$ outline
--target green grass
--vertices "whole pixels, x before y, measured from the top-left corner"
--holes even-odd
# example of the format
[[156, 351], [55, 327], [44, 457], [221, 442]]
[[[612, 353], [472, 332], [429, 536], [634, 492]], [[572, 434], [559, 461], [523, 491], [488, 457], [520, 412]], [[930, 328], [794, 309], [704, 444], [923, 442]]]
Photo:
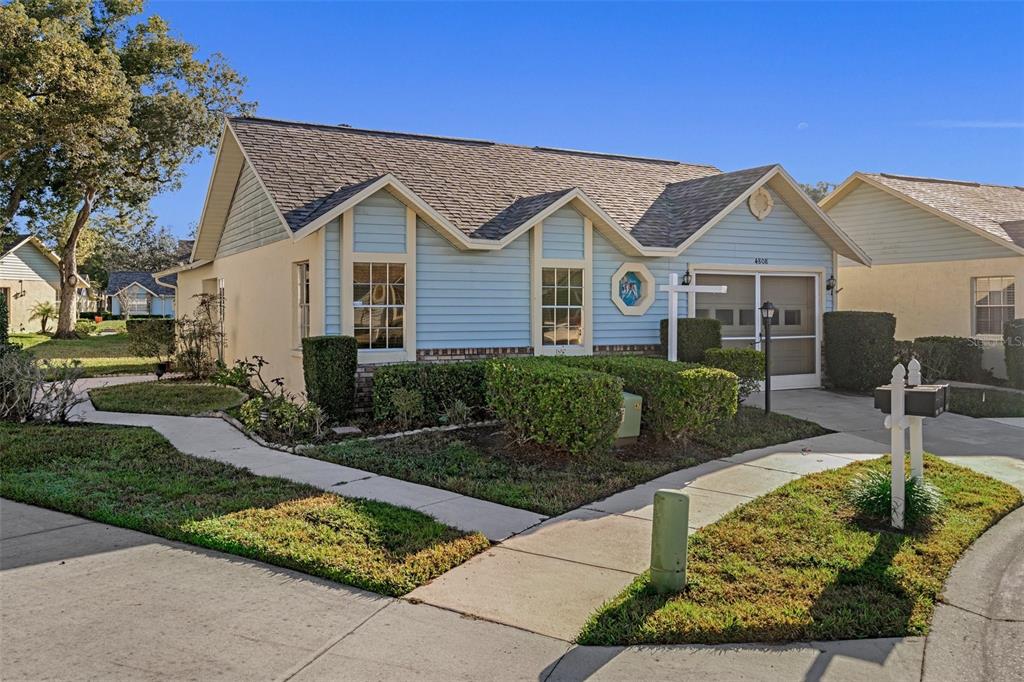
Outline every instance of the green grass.
[[582, 457], [559, 456], [509, 443], [492, 429], [477, 429], [446, 433], [431, 433], [384, 441], [355, 440], [304, 451], [305, 455], [548, 515], [557, 515], [669, 472], [747, 449], [829, 433], [814, 423], [776, 414], [765, 417], [762, 411], [743, 407], [735, 420], [721, 427], [707, 444], [670, 444], [645, 441], [607, 454]]
[[1024, 417], [1024, 394], [1010, 390], [988, 389], [950, 386], [950, 411], [972, 417]]
[[845, 496], [854, 478], [863, 471], [887, 469], [888, 457], [800, 478], [739, 508], [693, 535], [690, 542], [687, 588], [681, 595], [660, 596], [650, 587], [648, 574], [643, 575], [591, 617], [577, 640], [584, 645], [612, 645], [802, 641], [926, 635], [936, 599], [952, 566], [974, 539], [1022, 502], [1019, 490], [988, 477], [930, 456], [926, 458], [925, 478], [941, 490], [947, 502], [930, 526], [908, 535], [882, 530], [856, 517]]
[[[56, 339], [40, 334], [12, 334], [9, 340], [30, 350], [39, 360], [46, 359], [57, 361], [79, 359], [86, 376], [97, 376], [123, 374], [152, 374], [156, 358], [133, 357], [129, 349], [129, 342], [127, 333], [120, 333], [106, 336], [90, 336], [77, 339]], [[123, 325], [124, 321], [112, 321]]]
[[156, 381], [118, 385], [92, 389], [89, 394], [96, 409], [106, 411], [162, 414], [187, 416], [215, 410], [226, 410], [240, 406], [246, 397], [241, 391], [232, 387], [208, 384], [173, 381]]
[[182, 454], [151, 429], [94, 425], [58, 426], [0, 424], [0, 496], [168, 538], [263, 561], [389, 595], [402, 595], [457, 565], [489, 545], [481, 534], [456, 531], [418, 512], [375, 501], [342, 498], [308, 486], [276, 478], [256, 476], [243, 469]]

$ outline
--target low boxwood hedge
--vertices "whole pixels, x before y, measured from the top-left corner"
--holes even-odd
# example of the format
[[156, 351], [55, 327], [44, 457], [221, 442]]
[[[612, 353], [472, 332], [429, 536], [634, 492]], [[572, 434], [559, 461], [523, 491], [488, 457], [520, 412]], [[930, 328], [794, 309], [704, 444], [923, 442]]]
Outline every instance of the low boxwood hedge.
[[1004, 325], [1003, 336], [1004, 350], [1008, 381], [1011, 386], [1020, 389], [1024, 389], [1024, 318], [1009, 321]]
[[982, 362], [983, 348], [979, 342], [970, 338], [947, 336], [916, 337], [913, 346], [913, 353], [922, 365], [922, 373], [926, 381], [947, 380], [969, 382], [977, 382], [983, 377]]
[[320, 336], [303, 338], [302, 342], [303, 360], [303, 370], [307, 397], [333, 419], [339, 421], [346, 419], [353, 410], [355, 398], [355, 377], [357, 366], [358, 351], [356, 339], [351, 336]]
[[865, 392], [890, 381], [896, 352], [894, 340], [896, 317], [890, 313], [859, 311], [833, 311], [824, 313], [824, 338], [825, 370], [831, 387], [856, 392]]
[[399, 416], [393, 397], [396, 390], [403, 389], [414, 391], [422, 395], [424, 423], [433, 425], [438, 423], [456, 401], [460, 401], [478, 416], [486, 409], [487, 402], [485, 388], [485, 360], [444, 363], [431, 363], [409, 362], [383, 366], [376, 369], [373, 378], [373, 410], [375, 421], [394, 422]]
[[[681, 362], [689, 362], [698, 363], [703, 361], [706, 349], [721, 347], [721, 324], [717, 319], [707, 318], [677, 318], [677, 360]], [[660, 329], [660, 337], [662, 347], [667, 354], [668, 341], [668, 319], [662, 319]]]
[[507, 433], [521, 442], [532, 442], [579, 456], [610, 449], [621, 420], [623, 380], [609, 374], [566, 365], [539, 358], [519, 358], [487, 361], [485, 371], [488, 403], [498, 417], [504, 421]]
[[705, 351], [704, 362], [706, 366], [727, 370], [737, 375], [739, 382], [738, 388], [740, 403], [744, 400], [753, 392], [759, 388], [759, 382], [763, 381], [765, 376], [766, 359], [763, 351], [750, 348], [710, 348]]
[[672, 440], [681, 438], [706, 435], [719, 423], [730, 418], [736, 413], [738, 401], [738, 378], [731, 371], [646, 357], [626, 356], [593, 357], [563, 357], [556, 359], [561, 363], [611, 374], [622, 379], [625, 390], [643, 396], [642, 425], [649, 433]]

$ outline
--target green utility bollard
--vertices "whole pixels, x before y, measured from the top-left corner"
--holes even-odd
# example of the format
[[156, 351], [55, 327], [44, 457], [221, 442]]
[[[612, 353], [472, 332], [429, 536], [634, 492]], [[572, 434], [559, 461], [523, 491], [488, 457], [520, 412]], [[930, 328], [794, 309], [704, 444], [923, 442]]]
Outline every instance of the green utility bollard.
[[686, 573], [688, 534], [689, 496], [677, 490], [664, 489], [656, 491], [654, 498], [651, 562], [651, 582], [658, 593], [681, 592], [686, 584]]

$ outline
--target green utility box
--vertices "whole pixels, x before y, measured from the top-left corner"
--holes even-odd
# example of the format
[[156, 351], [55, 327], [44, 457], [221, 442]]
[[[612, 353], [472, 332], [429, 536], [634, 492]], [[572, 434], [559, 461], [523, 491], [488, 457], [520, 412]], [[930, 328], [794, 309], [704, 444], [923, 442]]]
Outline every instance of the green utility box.
[[641, 396], [623, 391], [622, 416], [620, 427], [616, 435], [616, 444], [628, 444], [636, 441], [640, 433], [642, 406], [642, 400]]

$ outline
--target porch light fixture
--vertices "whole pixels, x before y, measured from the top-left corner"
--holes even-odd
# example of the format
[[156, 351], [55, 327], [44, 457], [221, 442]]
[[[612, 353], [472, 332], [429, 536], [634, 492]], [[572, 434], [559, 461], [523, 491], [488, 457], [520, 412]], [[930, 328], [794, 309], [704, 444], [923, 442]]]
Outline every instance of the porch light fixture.
[[692, 277], [687, 265], [687, 269], [683, 275], [681, 279], [682, 285], [687, 286], [691, 285]]
[[769, 301], [765, 301], [760, 308], [762, 323], [762, 336], [764, 344], [765, 362], [765, 403], [764, 410], [766, 414], [771, 413], [771, 385], [770, 354], [771, 328], [772, 320], [776, 312], [775, 306]]
[[831, 292], [835, 290], [837, 283], [837, 281], [834, 275], [830, 275], [826, 282], [826, 290]]

